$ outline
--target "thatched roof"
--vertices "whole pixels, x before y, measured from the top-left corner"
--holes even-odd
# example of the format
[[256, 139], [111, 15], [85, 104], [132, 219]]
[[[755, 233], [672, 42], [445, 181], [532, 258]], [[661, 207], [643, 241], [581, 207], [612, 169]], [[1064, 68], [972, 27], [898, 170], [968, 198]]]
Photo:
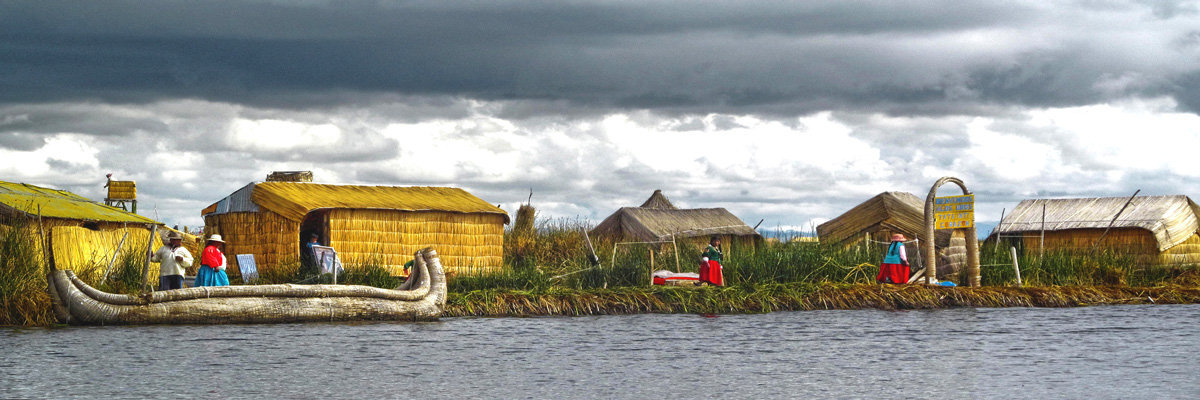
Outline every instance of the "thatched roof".
[[[1005, 216], [992, 235], [1040, 231], [1042, 227], [1042, 210], [1045, 205], [1045, 231], [1057, 231], [1083, 229], [1105, 229], [1129, 199], [1125, 197], [1106, 197], [1100, 198], [1050, 199], [1029, 199], [1021, 201], [1013, 211]], [[1159, 252], [1185, 241], [1200, 229], [1200, 207], [1185, 195], [1164, 196], [1143, 196], [1134, 198], [1113, 224], [1112, 228], [1138, 228], [1151, 232], [1158, 242]]]
[[605, 219], [589, 233], [594, 236], [625, 237], [648, 241], [670, 240], [672, 236], [677, 237], [690, 237], [720, 235], [745, 236], [759, 236], [757, 232], [724, 208], [686, 209], [676, 209], [659, 189], [640, 207], [623, 207]]
[[673, 210], [678, 208], [671, 203], [662, 192], [661, 190], [655, 190], [651, 196], [640, 206], [640, 208], [663, 209], [669, 209]]
[[151, 219], [113, 207], [103, 205], [68, 191], [58, 190], [26, 184], [0, 181], [0, 207], [7, 211], [20, 213], [30, 217], [36, 217], [40, 213], [41, 217], [91, 221], [148, 224], [160, 224]]
[[[854, 207], [837, 217], [817, 226], [817, 232], [821, 243], [838, 244], [862, 238], [863, 232], [874, 232], [882, 230], [905, 234], [909, 238], [917, 238], [925, 241], [924, 201], [915, 195], [905, 192], [883, 192]], [[940, 230], [935, 234], [937, 238], [936, 245], [942, 246], [949, 243], [950, 230]]]
[[506, 224], [509, 220], [507, 212], [459, 188], [337, 185], [296, 182], [265, 182], [250, 184], [203, 210], [204, 215], [258, 210], [263, 209], [274, 212], [290, 220], [301, 221], [309, 211], [326, 208], [377, 209], [415, 211], [437, 211], [467, 213], [503, 214]]

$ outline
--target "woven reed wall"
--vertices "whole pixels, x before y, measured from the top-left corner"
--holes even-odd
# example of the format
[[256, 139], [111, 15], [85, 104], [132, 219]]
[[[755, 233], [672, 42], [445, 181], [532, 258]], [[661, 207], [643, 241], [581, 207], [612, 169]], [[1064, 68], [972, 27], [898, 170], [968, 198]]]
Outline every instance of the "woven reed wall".
[[[1139, 264], [1183, 265], [1200, 263], [1200, 236], [1194, 234], [1184, 242], [1162, 252], [1158, 252], [1158, 243], [1152, 232], [1139, 228], [1111, 229], [1101, 244], [1100, 249], [1131, 255], [1137, 258]], [[1076, 229], [1078, 230], [1046, 231], [1045, 246], [1046, 251], [1062, 250], [1079, 251], [1090, 251], [1103, 234], [1104, 229]], [[1026, 251], [1037, 251], [1039, 243], [1038, 233], [1039, 232], [1023, 232], [1027, 236], [1022, 238]]]
[[130, 200], [136, 199], [136, 186], [135, 181], [109, 181], [108, 186], [109, 184], [107, 198], [111, 199]]
[[1184, 265], [1195, 264], [1200, 265], [1200, 234], [1194, 234], [1182, 243], [1164, 251], [1159, 258], [1159, 262], [1165, 265]]
[[[148, 248], [149, 230], [142, 226], [122, 226], [113, 224], [94, 230], [78, 226], [56, 226], [51, 231], [51, 246], [56, 266], [60, 269], [72, 270], [85, 281], [96, 282], [112, 258], [123, 236], [128, 233], [116, 261], [120, 263], [121, 257], [130, 252], [146, 252]], [[153, 279], [159, 275], [159, 263], [151, 263], [149, 276]], [[154, 250], [158, 248], [156, 243]]]
[[329, 242], [338, 252], [343, 263], [378, 263], [394, 274], [399, 274], [404, 263], [411, 260], [412, 254], [425, 247], [432, 246], [436, 249], [446, 270], [459, 274], [473, 274], [499, 269], [503, 261], [503, 236], [505, 215], [476, 213], [472, 214], [430, 211], [417, 212], [393, 210], [335, 209], [329, 213]]
[[[206, 235], [220, 234], [226, 243], [224, 250], [226, 255], [228, 266], [226, 272], [232, 277], [240, 277], [240, 270], [236, 260], [237, 254], [254, 254], [257, 269], [260, 273], [298, 262], [299, 242], [299, 224], [288, 220], [273, 212], [263, 211], [258, 213], [238, 212], [205, 216]], [[195, 261], [199, 264], [199, 256], [197, 252]]]

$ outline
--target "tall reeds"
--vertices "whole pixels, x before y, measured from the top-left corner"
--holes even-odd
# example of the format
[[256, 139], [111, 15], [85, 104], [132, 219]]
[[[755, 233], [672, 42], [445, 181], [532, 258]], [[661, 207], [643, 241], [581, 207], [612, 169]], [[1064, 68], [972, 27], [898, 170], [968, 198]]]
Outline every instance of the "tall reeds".
[[37, 228], [29, 229], [27, 220], [14, 218], [0, 222], [0, 280], [0, 325], [48, 325], [54, 321], [51, 305], [51, 300], [47, 292], [46, 270], [42, 262], [39, 247], [35, 244]]

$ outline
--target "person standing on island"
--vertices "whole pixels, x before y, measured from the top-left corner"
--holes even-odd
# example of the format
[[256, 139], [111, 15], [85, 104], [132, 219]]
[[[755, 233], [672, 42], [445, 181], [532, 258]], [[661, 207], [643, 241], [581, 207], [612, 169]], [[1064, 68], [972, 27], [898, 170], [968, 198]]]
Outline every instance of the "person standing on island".
[[906, 239], [904, 235], [898, 233], [892, 235], [890, 244], [884, 259], [880, 267], [880, 271], [876, 278], [878, 283], [907, 284], [909, 279], [910, 269], [906, 254], [904, 243]]
[[160, 263], [160, 290], [181, 289], [183, 284], [183, 278], [186, 268], [190, 267], [193, 261], [193, 257], [187, 249], [181, 245], [182, 241], [182, 235], [177, 232], [171, 232], [168, 236], [168, 244], [164, 245], [150, 256], [150, 261]]
[[699, 283], [707, 283], [718, 286], [723, 286], [723, 274], [721, 262], [723, 258], [723, 254], [721, 248], [721, 239], [717, 236], [712, 236], [708, 245], [702, 254], [699, 276]]
[[201, 266], [198, 271], [195, 283], [196, 287], [205, 286], [225, 286], [229, 285], [229, 280], [225, 270], [226, 260], [221, 248], [224, 244], [222, 237], [218, 234], [212, 234], [208, 240], [205, 248], [202, 252], [201, 261]]

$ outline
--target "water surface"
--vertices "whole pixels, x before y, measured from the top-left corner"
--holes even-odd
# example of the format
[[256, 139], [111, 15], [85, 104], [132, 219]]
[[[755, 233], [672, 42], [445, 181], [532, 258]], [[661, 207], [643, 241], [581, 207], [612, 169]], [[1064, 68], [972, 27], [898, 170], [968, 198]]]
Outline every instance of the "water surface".
[[180, 395], [184, 398], [588, 398], [1056, 398], [1101, 399], [1146, 398], [1200, 399], [1200, 368], [1195, 360], [1200, 347], [1200, 305], [1173, 306], [1113, 306], [1064, 309], [964, 309], [917, 311], [817, 311], [707, 317], [699, 315], [645, 315], [563, 318], [457, 318], [428, 323], [399, 323], [104, 327], [0, 330], [0, 398], [141, 398]]

